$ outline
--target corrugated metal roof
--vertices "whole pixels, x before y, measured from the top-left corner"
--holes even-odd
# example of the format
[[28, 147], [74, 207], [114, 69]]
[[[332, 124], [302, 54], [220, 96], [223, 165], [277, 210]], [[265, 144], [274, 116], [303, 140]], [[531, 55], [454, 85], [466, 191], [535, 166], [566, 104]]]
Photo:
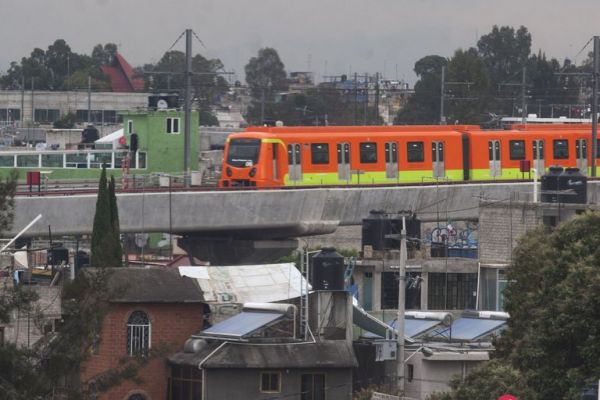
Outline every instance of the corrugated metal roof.
[[[227, 342], [220, 347], [212, 344], [195, 353], [177, 353], [169, 358], [171, 363], [179, 365], [189, 365], [209, 369], [258, 368], [264, 369], [289, 368], [353, 368], [359, 366], [350, 344], [345, 341], [326, 341], [313, 343], [257, 344]], [[202, 366], [198, 365], [203, 362]]]
[[298, 297], [301, 293], [301, 288], [304, 283], [304, 278], [292, 262], [279, 264], [224, 266], [209, 266], [179, 267], [179, 271], [182, 276], [187, 276], [196, 280], [204, 293], [204, 297], [207, 302], [220, 303], [272, 302]]

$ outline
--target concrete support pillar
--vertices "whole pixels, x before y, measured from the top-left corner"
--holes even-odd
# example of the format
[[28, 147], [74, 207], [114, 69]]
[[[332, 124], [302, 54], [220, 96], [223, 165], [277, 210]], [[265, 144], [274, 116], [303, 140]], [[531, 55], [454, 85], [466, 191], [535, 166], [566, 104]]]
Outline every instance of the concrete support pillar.
[[381, 311], [382, 287], [382, 266], [376, 266], [373, 272], [372, 296], [372, 305], [373, 311]]
[[424, 311], [428, 310], [428, 274], [427, 272], [423, 272], [422, 271], [421, 276], [422, 279], [420, 289], [421, 287], [421, 310]]

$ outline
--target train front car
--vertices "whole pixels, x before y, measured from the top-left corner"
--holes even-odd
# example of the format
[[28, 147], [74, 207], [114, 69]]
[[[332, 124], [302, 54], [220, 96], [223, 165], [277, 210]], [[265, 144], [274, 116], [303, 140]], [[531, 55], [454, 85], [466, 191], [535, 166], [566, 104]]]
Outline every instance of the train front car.
[[222, 171], [222, 176], [219, 182], [219, 187], [227, 188], [230, 187], [242, 187], [246, 188], [253, 187], [264, 188], [281, 186], [277, 173], [279, 165], [278, 166], [279, 141], [271, 138], [263, 133], [244, 132], [242, 133], [230, 135], [226, 143], [224, 151]]

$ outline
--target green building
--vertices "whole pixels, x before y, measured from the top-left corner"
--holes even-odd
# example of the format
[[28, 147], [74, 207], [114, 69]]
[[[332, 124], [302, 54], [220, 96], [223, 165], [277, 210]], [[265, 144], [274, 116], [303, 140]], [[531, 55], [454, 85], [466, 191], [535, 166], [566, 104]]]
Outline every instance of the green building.
[[[184, 157], [184, 111], [172, 109], [163, 110], [142, 110], [128, 111], [120, 113], [123, 119], [123, 130], [127, 145], [116, 148], [111, 145], [97, 145], [94, 149], [56, 150], [13, 149], [0, 151], [0, 177], [6, 177], [12, 168], [18, 171], [20, 180], [25, 180], [28, 171], [39, 171], [50, 180], [75, 180], [98, 179], [104, 162], [107, 166], [108, 172], [117, 178], [121, 177], [127, 158], [130, 157], [129, 168], [129, 175], [150, 175], [160, 173], [183, 175]], [[191, 117], [189, 160], [189, 167], [192, 172], [198, 169], [199, 140], [198, 135], [198, 111], [193, 111]], [[129, 151], [133, 132], [137, 135], [138, 148], [135, 153]]]

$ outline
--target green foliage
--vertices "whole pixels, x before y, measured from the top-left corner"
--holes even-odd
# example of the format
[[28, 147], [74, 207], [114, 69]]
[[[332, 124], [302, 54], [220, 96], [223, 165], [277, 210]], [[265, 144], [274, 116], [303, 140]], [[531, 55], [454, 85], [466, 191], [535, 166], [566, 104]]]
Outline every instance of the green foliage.
[[[74, 53], [64, 39], [58, 39], [45, 50], [36, 47], [28, 57], [23, 57], [20, 62], [13, 61], [5, 74], [0, 77], [0, 86], [6, 89], [22, 89], [22, 79], [25, 78], [25, 88], [31, 88], [31, 79], [34, 78], [34, 86], [36, 90], [60, 90], [87, 87], [87, 77], [92, 76], [95, 89], [106, 89], [106, 84], [110, 82], [108, 77], [104, 76], [100, 70], [98, 60], [87, 55]], [[113, 44], [105, 44], [106, 51], [111, 51]]]
[[530, 232], [522, 238], [513, 255], [513, 261], [507, 276], [509, 283], [505, 291], [505, 308], [509, 313], [508, 327], [496, 343], [495, 360], [469, 375], [464, 382], [454, 381], [452, 393], [432, 398], [436, 400], [481, 399], [495, 399], [495, 395], [501, 393], [493, 388], [499, 387], [521, 398], [529, 400], [542, 400], [554, 398], [573, 400], [580, 398], [582, 388], [597, 380], [600, 374], [600, 321], [597, 314], [600, 309], [600, 224], [600, 212], [584, 214], [562, 224], [551, 232], [541, 229]]
[[117, 267], [122, 266], [122, 251], [118, 221], [118, 213], [116, 199], [114, 191], [114, 178], [111, 178], [112, 185], [107, 185], [106, 170], [106, 166], [103, 167], [99, 183], [97, 202], [92, 234], [91, 247], [91, 266], [96, 268], [113, 267]]
[[33, 311], [33, 304], [37, 301], [39, 297], [36, 292], [33, 291], [22, 286], [16, 286], [12, 287], [8, 287], [3, 289], [0, 294], [0, 323], [8, 323], [11, 318], [11, 314], [13, 310], [18, 310], [28, 312]]
[[288, 90], [287, 76], [284, 65], [275, 49], [267, 47], [260, 49], [257, 56], [251, 58], [245, 68], [246, 80], [251, 92], [251, 96], [255, 99], [261, 99], [263, 95], [269, 101], [274, 100], [274, 93]]
[[[201, 109], [209, 109], [210, 105], [218, 103], [221, 96], [228, 92], [229, 86], [224, 77], [217, 74], [223, 71], [224, 66], [220, 59], [208, 59], [200, 54], [196, 54], [192, 59], [192, 70], [197, 73], [192, 76], [192, 96], [198, 103]], [[146, 87], [148, 91], [163, 92], [180, 92], [182, 99], [185, 85], [185, 53], [173, 50], [165, 53], [157, 64], [145, 64], [142, 70], [146, 71]], [[162, 72], [153, 76], [152, 71]], [[172, 72], [172, 74], [165, 74], [165, 72]]]
[[450, 383], [453, 392], [439, 392], [432, 395], [428, 396], [427, 400], [461, 400], [465, 399], [474, 400], [495, 400], [503, 394], [511, 394], [520, 399], [532, 399], [533, 393], [527, 387], [519, 371], [510, 365], [498, 360], [494, 360], [482, 365], [469, 373], [463, 381], [460, 377], [453, 378]]
[[58, 129], [71, 129], [75, 127], [76, 119], [76, 115], [72, 113], [68, 113], [64, 115], [58, 120], [53, 123], [53, 128]]
[[217, 118], [212, 112], [205, 110], [200, 110], [199, 115], [199, 125], [202, 126], [219, 126], [219, 122]]

